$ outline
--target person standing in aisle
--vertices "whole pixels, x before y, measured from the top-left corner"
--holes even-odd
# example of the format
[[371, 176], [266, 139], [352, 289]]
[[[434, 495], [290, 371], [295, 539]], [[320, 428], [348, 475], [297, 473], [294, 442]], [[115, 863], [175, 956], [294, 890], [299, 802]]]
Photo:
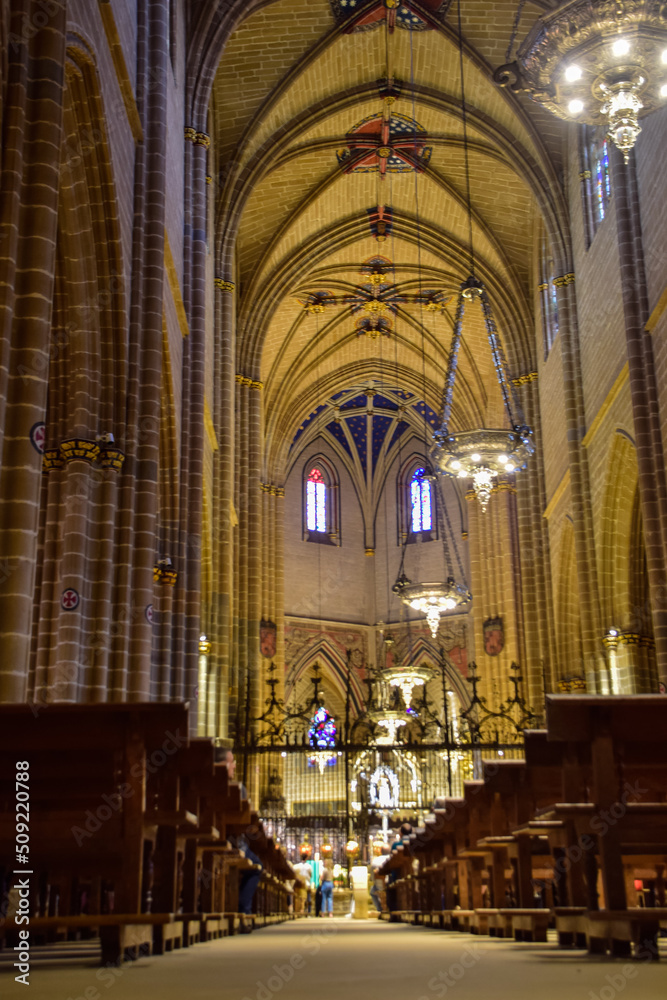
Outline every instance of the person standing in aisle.
[[322, 914], [329, 917], [333, 917], [333, 876], [331, 870], [326, 866], [322, 869], [321, 878], [322, 906]]

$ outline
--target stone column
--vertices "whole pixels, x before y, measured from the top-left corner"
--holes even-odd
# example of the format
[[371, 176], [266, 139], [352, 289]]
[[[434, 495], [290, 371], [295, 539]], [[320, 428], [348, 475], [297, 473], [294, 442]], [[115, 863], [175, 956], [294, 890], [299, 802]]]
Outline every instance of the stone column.
[[574, 274], [569, 272], [554, 279], [557, 292], [567, 431], [570, 478], [571, 512], [574, 531], [583, 652], [589, 693], [608, 693], [608, 672], [602, 646], [600, 607], [587, 459], [582, 443], [585, 430], [585, 420], [579, 346]]
[[148, 701], [151, 688], [151, 655], [153, 640], [153, 573], [157, 551], [158, 480], [162, 386], [164, 254], [167, 108], [164, 100], [168, 67], [168, 12], [165, 0], [147, 0], [137, 6], [137, 103], [142, 120], [144, 143], [138, 146], [135, 163], [135, 223], [133, 236], [126, 430], [127, 454], [120, 494], [118, 589], [123, 627], [113, 639], [112, 668], [110, 678], [110, 700]]
[[524, 470], [516, 476], [518, 529], [520, 544], [519, 556], [520, 560], [525, 648], [524, 674], [527, 687], [526, 694], [529, 705], [537, 712], [542, 711], [545, 680], [548, 685], [555, 662], [554, 645], [554, 613], [551, 589], [551, 575], [548, 527], [543, 517], [546, 501], [544, 483], [542, 439], [539, 411], [537, 373], [533, 372], [515, 379], [527, 423], [533, 430], [535, 453]]
[[663, 683], [667, 681], [667, 485], [652, 340], [646, 328], [649, 312], [635, 156], [631, 155], [627, 165], [622, 162], [621, 154], [612, 146], [611, 153], [612, 179], [616, 212], [621, 284], [624, 313], [630, 389], [638, 468], [638, 482], [642, 514], [658, 673]]
[[[473, 594], [476, 661], [480, 672], [482, 691], [488, 699], [489, 707], [494, 709], [510, 695], [510, 664], [519, 661], [522, 642], [517, 585], [517, 539], [514, 528], [515, 486], [508, 482], [502, 482], [495, 487], [484, 513], [472, 490], [466, 495], [469, 502], [469, 538], [471, 569], [471, 590]], [[484, 620], [500, 617], [503, 623], [504, 645], [499, 654], [489, 655], [484, 651]]]
[[4, 98], [12, 116], [5, 116], [0, 181], [0, 568], [0, 701], [22, 701], [26, 697], [33, 608], [49, 363], [49, 353], [54, 282], [66, 40], [66, 3], [52, 2], [47, 24], [30, 34], [23, 29], [40, 9], [34, 0], [17, 0], [11, 4], [9, 31], [16, 42], [8, 47], [4, 69]]
[[[181, 458], [179, 512], [179, 585], [175, 597], [173, 640], [175, 644], [174, 662], [173, 696], [179, 699], [189, 699], [197, 686], [199, 637], [201, 629], [201, 578], [204, 454], [205, 343], [206, 329], [206, 251], [208, 218], [207, 207], [207, 151], [210, 145], [209, 136], [202, 130], [191, 127], [185, 129], [186, 143], [186, 216], [183, 283], [185, 304], [189, 325], [189, 335], [183, 345], [183, 401], [181, 421]], [[194, 712], [190, 720], [192, 732], [196, 731], [197, 720]]]
[[[234, 522], [235, 440], [236, 433], [235, 410], [236, 385], [235, 380], [235, 306], [234, 283], [219, 277], [215, 279], [215, 371], [213, 420], [219, 447], [214, 459], [213, 534], [214, 542], [211, 647], [209, 659], [209, 674], [215, 677], [217, 688], [214, 735], [225, 737], [229, 735], [230, 716], [234, 718], [236, 709], [236, 687], [231, 665], [237, 666], [232, 653], [233, 634], [234, 576]], [[229, 701], [229, 694], [233, 692], [234, 702]]]
[[246, 652], [251, 681], [251, 695], [250, 716], [255, 719], [260, 713], [261, 685], [261, 660], [259, 650], [259, 631], [261, 615], [261, 599], [263, 548], [265, 529], [262, 514], [261, 470], [263, 447], [261, 383], [254, 379], [250, 390], [248, 412], [249, 435], [248, 474], [248, 538], [247, 561], [248, 570]]

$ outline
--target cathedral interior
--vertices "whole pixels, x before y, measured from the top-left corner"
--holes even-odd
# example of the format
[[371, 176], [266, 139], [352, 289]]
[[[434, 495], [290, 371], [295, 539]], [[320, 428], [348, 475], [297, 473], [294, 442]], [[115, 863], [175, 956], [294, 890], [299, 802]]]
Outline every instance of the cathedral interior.
[[[534, 730], [582, 740], [584, 705], [627, 706], [600, 724], [611, 741], [651, 727], [651, 761], [664, 767], [667, 669], [667, 252], [667, 28], [663, 4], [605, 0], [229, 0], [3, 0], [0, 9], [2, 68], [0, 192], [0, 751], [3, 765], [22, 751], [6, 742], [20, 717], [62, 745], [52, 719], [88, 719], [90, 751], [107, 746], [110, 712], [178, 713], [192, 746], [212, 746], [217, 766], [233, 751], [238, 785], [287, 862], [332, 865], [336, 891], [348, 891], [349, 868], [389, 849], [403, 823], [427, 830], [437, 803], [461, 801], [497, 767], [524, 762]], [[665, 901], [663, 839], [616, 897], [612, 875], [599, 891], [609, 910]], [[653, 798], [665, 811], [666, 772], [660, 771]], [[541, 861], [534, 883], [546, 886], [551, 868]], [[41, 887], [41, 919], [55, 919]], [[72, 736], [61, 752], [86, 756]]]

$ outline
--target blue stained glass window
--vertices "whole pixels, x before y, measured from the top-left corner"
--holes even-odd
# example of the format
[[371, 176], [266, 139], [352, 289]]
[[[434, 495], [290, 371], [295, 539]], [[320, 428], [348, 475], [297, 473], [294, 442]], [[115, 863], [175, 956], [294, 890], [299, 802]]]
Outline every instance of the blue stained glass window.
[[600, 142], [594, 143], [593, 150], [595, 197], [595, 208], [598, 219], [602, 221], [605, 217], [608, 204], [611, 194], [609, 159], [607, 142], [605, 138]]
[[311, 720], [311, 725], [308, 731], [309, 744], [320, 749], [334, 747], [336, 743], [336, 728], [334, 720], [322, 705]]
[[319, 765], [321, 771], [327, 766], [334, 766], [337, 761], [337, 753], [331, 753], [328, 757], [324, 751], [336, 747], [336, 728], [334, 720], [322, 705], [311, 720], [311, 725], [308, 731], [308, 741], [311, 747], [315, 748], [319, 751], [317, 755], [309, 757], [308, 762], [309, 766]]
[[410, 482], [411, 526], [412, 532], [431, 531], [433, 522], [431, 484], [429, 480], [425, 478], [425, 471], [422, 467], [415, 471]]
[[325, 532], [327, 523], [326, 498], [326, 485], [319, 469], [313, 468], [309, 474], [307, 482], [307, 528], [311, 531]]
[[559, 319], [558, 304], [557, 289], [554, 283], [554, 277], [552, 273], [549, 283], [549, 294], [550, 298], [549, 307], [549, 345], [550, 347], [559, 331]]

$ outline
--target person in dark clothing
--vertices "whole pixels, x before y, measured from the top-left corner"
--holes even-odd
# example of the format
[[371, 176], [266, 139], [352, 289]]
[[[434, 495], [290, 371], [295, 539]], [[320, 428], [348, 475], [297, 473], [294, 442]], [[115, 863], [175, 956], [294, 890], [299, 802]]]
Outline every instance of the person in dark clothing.
[[[247, 838], [259, 831], [257, 825], [252, 825], [247, 828], [246, 833], [230, 839], [231, 845], [237, 848], [255, 867], [244, 869], [239, 880], [238, 912], [245, 915], [250, 915], [255, 894], [261, 879], [263, 867], [260, 858], [251, 850]], [[230, 780], [235, 780], [236, 762], [232, 750], [224, 747], [220, 753], [220, 762], [225, 764]], [[251, 929], [250, 922], [244, 921], [240, 929], [242, 933], [249, 933]], [[246, 795], [243, 785], [241, 785], [242, 795]]]

